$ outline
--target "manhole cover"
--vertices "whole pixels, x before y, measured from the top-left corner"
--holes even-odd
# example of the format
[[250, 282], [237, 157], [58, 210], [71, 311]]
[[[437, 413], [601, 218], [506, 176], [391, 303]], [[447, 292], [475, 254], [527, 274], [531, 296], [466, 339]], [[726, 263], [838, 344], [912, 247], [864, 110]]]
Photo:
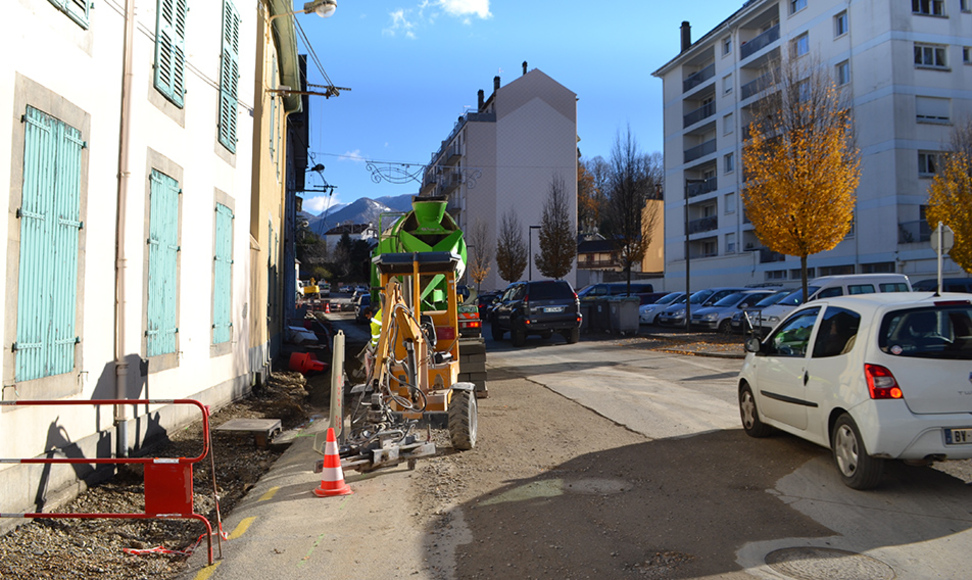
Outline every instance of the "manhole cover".
[[797, 580], [822, 580], [836, 578], [844, 580], [891, 580], [895, 578], [894, 570], [886, 564], [871, 557], [847, 551], [829, 548], [807, 547], [796, 547], [776, 550], [766, 555], [765, 561], [773, 570]]

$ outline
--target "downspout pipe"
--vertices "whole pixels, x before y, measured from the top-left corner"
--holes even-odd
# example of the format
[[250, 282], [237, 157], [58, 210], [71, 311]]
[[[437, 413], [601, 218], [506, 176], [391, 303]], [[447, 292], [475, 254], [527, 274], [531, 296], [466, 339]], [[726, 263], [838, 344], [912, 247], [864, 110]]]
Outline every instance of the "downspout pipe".
[[[126, 225], [128, 190], [130, 174], [129, 165], [131, 103], [133, 67], [133, 49], [135, 22], [135, 0], [126, 0], [123, 61], [123, 73], [121, 99], [117, 198], [115, 288], [115, 399], [128, 399], [127, 387], [129, 370], [126, 357], [125, 322], [126, 304], [125, 281], [127, 271], [126, 246]], [[117, 404], [114, 409], [114, 420], [116, 427], [116, 457], [127, 457], [128, 451], [127, 406]]]

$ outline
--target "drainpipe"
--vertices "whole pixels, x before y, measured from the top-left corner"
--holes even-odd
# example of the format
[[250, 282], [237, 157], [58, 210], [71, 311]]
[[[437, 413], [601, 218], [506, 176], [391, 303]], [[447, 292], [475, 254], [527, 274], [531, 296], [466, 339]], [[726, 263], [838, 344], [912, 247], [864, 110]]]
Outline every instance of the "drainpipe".
[[[126, 0], [123, 63], [123, 78], [121, 100], [117, 202], [116, 237], [115, 322], [115, 368], [116, 374], [115, 399], [127, 399], [128, 365], [126, 358], [125, 321], [126, 302], [125, 293], [125, 279], [127, 268], [125, 248], [128, 187], [130, 174], [129, 167], [130, 129], [133, 56], [133, 43], [135, 23], [135, 0]], [[116, 427], [116, 457], [127, 457], [127, 406], [117, 404], [114, 409], [114, 420]]]

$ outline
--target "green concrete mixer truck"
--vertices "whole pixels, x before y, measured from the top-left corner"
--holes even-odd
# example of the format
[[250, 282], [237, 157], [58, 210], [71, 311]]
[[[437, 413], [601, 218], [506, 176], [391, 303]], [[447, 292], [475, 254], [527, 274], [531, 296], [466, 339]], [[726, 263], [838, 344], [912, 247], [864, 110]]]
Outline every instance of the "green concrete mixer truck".
[[[416, 197], [409, 212], [384, 213], [379, 216], [379, 241], [372, 254], [371, 277], [372, 304], [379, 304], [380, 277], [374, 258], [382, 254], [448, 252], [459, 256], [454, 280], [461, 280], [466, 268], [467, 249], [463, 233], [447, 210], [447, 199], [443, 197]], [[451, 304], [457, 304], [458, 328], [445, 330], [458, 337], [460, 361], [459, 380], [475, 384], [476, 398], [484, 398], [488, 395], [485, 362], [486, 358], [485, 345], [475, 292], [463, 292], [461, 287], [451, 287], [445, 275], [422, 277], [419, 295], [422, 302], [421, 311], [443, 311], [449, 308], [448, 292], [456, 292], [460, 297]]]

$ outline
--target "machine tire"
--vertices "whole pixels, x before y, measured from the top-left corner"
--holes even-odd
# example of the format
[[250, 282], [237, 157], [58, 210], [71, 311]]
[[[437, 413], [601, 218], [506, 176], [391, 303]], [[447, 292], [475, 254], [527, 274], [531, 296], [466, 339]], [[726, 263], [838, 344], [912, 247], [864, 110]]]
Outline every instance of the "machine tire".
[[453, 390], [452, 400], [448, 410], [448, 429], [453, 447], [458, 450], [469, 450], [474, 448], [476, 444], [478, 425], [478, 406], [476, 398], [472, 390]]
[[493, 341], [501, 341], [504, 335], [504, 331], [499, 326], [496, 322], [491, 322], [491, 333]]
[[743, 428], [747, 435], [756, 438], [761, 438], [769, 435], [773, 432], [773, 428], [763, 423], [759, 418], [759, 414], [751, 388], [748, 384], [744, 383], [740, 386], [739, 393], [739, 401], [740, 415]]
[[718, 330], [720, 334], [728, 335], [733, 334], [733, 330], [731, 326], [731, 319], [726, 319], [719, 323]]
[[514, 347], [521, 347], [525, 345], [526, 339], [526, 333], [524, 329], [519, 329], [514, 325], [511, 331], [511, 337], [512, 343]]
[[837, 418], [831, 434], [831, 441], [834, 460], [843, 483], [849, 487], [859, 490], [873, 489], [879, 482], [882, 476], [884, 460], [870, 456], [865, 447], [858, 428], [856, 424], [849, 414], [845, 413]]
[[574, 344], [578, 342], [580, 337], [580, 331], [579, 327], [568, 330], [564, 334], [564, 338], [568, 344]]

